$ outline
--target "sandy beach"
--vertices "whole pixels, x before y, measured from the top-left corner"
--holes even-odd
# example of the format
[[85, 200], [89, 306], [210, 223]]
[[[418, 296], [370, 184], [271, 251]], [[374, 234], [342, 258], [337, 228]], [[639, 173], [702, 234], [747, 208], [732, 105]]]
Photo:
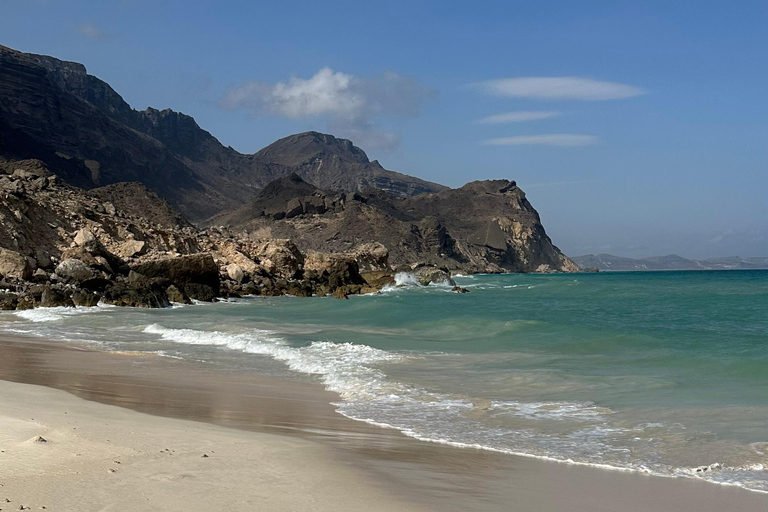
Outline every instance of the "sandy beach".
[[111, 353], [4, 335], [0, 343], [0, 482], [0, 509], [5, 510], [110, 510], [369, 510], [374, 511], [409, 510], [666, 511], [751, 511], [768, 509], [768, 495], [686, 479], [657, 477], [580, 467], [416, 441], [400, 434], [343, 418], [329, 405], [336, 397], [315, 384], [268, 378], [206, 364], [135, 353]]

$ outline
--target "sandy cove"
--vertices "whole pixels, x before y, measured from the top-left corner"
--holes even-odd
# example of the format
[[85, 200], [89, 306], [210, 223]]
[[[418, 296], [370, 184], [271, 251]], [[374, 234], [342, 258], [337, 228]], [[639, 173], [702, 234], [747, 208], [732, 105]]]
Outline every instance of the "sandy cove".
[[416, 441], [391, 431], [348, 420], [335, 413], [329, 403], [337, 397], [316, 385], [235, 372], [220, 367], [141, 354], [109, 353], [2, 335], [0, 345], [0, 427], [0, 510], [47, 510], [70, 511], [146, 510], [309, 511], [535, 510], [540, 511], [768, 511], [768, 496], [691, 480], [662, 478], [592, 469]]

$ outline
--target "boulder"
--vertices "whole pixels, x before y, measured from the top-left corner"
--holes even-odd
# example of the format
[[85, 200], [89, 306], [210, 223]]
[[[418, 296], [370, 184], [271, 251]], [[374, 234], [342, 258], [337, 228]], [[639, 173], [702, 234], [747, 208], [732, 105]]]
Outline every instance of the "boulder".
[[132, 271], [125, 282], [118, 282], [112, 283], [105, 289], [102, 300], [107, 303], [120, 306], [134, 307], [155, 308], [168, 307], [170, 304], [166, 291], [162, 284], [163, 279], [154, 279]]
[[372, 242], [359, 245], [352, 250], [352, 255], [356, 260], [361, 271], [378, 271], [389, 270], [390, 267], [388, 261], [389, 251], [384, 245], [378, 242]]
[[327, 276], [323, 281], [327, 282], [331, 290], [347, 285], [362, 285], [366, 283], [360, 274], [358, 265], [354, 257], [346, 254], [334, 253], [321, 253], [314, 251], [308, 251], [305, 260], [304, 267], [305, 271], [313, 271], [321, 276]]
[[63, 291], [55, 288], [49, 285], [44, 288], [40, 301], [40, 306], [45, 307], [59, 307], [66, 306], [71, 307], [75, 305], [70, 297], [66, 295]]
[[230, 279], [238, 283], [242, 283], [244, 279], [245, 275], [242, 268], [236, 263], [231, 263], [225, 267], [226, 272]]
[[134, 267], [135, 271], [151, 278], [165, 278], [192, 297], [186, 290], [187, 284], [194, 283], [205, 285], [211, 288], [215, 297], [219, 292], [220, 282], [218, 266], [211, 255], [206, 253], [200, 253], [191, 255], [181, 256], [148, 262]]
[[453, 292], [462, 293], [469, 293], [469, 289], [458, 286], [454, 286], [452, 289]]
[[304, 257], [294, 243], [286, 239], [274, 239], [257, 244], [251, 256], [258, 260], [261, 265], [268, 273], [275, 274], [286, 279], [292, 279], [296, 277], [303, 268], [304, 261]]
[[87, 228], [81, 228], [76, 234], [74, 238], [75, 245], [82, 247], [88, 244], [97, 240], [96, 236]]
[[285, 218], [292, 218], [302, 214], [304, 211], [303, 206], [301, 202], [298, 198], [294, 198], [288, 202], [286, 207]]
[[439, 284], [446, 284], [452, 286], [457, 285], [451, 277], [450, 273], [447, 269], [427, 266], [424, 266], [417, 269], [415, 273], [415, 276], [418, 282], [423, 286], [427, 286], [432, 283]]
[[211, 302], [215, 301], [218, 294], [212, 287], [201, 283], [190, 282], [185, 285], [184, 292], [190, 299], [207, 302]]
[[379, 290], [388, 285], [395, 286], [395, 280], [393, 272], [383, 271], [372, 271], [370, 272], [361, 272], [361, 275], [369, 287]]
[[128, 240], [119, 245], [117, 251], [117, 255], [123, 258], [132, 258], [146, 254], [147, 250], [147, 246], [146, 242], [137, 240]]
[[7, 279], [13, 279], [26, 280], [30, 278], [34, 269], [32, 267], [29, 260], [24, 256], [14, 251], [8, 249], [0, 248], [0, 275]]
[[98, 293], [88, 290], [83, 289], [79, 289], [74, 292], [71, 299], [75, 306], [90, 307], [97, 306], [99, 302], [101, 297]]
[[94, 271], [80, 259], [70, 258], [60, 262], [55, 271], [55, 274], [65, 282], [80, 283], [96, 277]]
[[0, 310], [13, 310], [17, 309], [19, 298], [17, 294], [8, 292], [0, 292]]

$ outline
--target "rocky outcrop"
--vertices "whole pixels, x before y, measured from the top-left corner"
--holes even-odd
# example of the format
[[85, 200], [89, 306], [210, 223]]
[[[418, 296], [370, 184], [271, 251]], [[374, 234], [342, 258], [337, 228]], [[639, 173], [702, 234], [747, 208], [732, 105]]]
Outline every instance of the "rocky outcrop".
[[[359, 247], [354, 253], [325, 255], [315, 253], [303, 254], [291, 240], [237, 235], [215, 228], [199, 230], [184, 222], [174, 222], [178, 214], [163, 202], [147, 219], [134, 210], [124, 211], [121, 200], [103, 202], [104, 197], [61, 183], [49, 174], [41, 161], [1, 161], [0, 178], [0, 309], [23, 309], [41, 306], [92, 306], [100, 302], [129, 307], [164, 307], [173, 302], [212, 301], [222, 296], [262, 295], [269, 296], [289, 294], [297, 296], [330, 295], [340, 288], [343, 295], [374, 292], [380, 288], [365, 281], [360, 274], [357, 257], [387, 269], [386, 249], [374, 244]], [[133, 184], [129, 188], [133, 195], [149, 200], [157, 197]]]
[[[404, 198], [398, 198], [379, 191], [343, 195], [322, 192], [294, 176], [269, 186], [263, 193], [242, 207], [211, 219], [211, 225], [222, 226], [235, 231], [243, 230], [253, 233], [267, 233], [271, 236], [291, 239], [303, 251], [355, 253], [359, 266], [366, 270], [381, 270], [383, 260], [396, 266], [434, 265], [465, 273], [484, 272], [575, 272], [579, 268], [555, 247], [547, 235], [537, 213], [515, 182], [505, 180], [474, 182], [456, 189]], [[294, 203], [308, 192], [327, 206], [324, 212], [287, 214]]]

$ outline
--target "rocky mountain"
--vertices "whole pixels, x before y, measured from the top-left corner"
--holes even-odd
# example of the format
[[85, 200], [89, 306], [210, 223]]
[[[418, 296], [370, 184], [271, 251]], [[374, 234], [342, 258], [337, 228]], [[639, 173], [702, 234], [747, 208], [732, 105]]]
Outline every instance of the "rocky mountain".
[[554, 246], [544, 230], [537, 213], [515, 182], [505, 180], [472, 182], [460, 188], [408, 197], [396, 197], [380, 190], [370, 189], [361, 193], [323, 191], [294, 175], [274, 181], [243, 207], [216, 216], [210, 220], [210, 225], [226, 228], [231, 232], [245, 231], [260, 237], [291, 238], [301, 250], [332, 252], [349, 251], [362, 242], [377, 241], [388, 249], [390, 263], [397, 266], [424, 264], [436, 265], [463, 272], [522, 272], [577, 271], [578, 267]]
[[134, 110], [105, 82], [87, 73], [83, 65], [46, 56], [24, 53], [0, 45], [0, 156], [13, 160], [38, 159], [65, 182], [87, 189], [122, 182], [139, 182], [151, 189], [193, 221], [200, 221], [222, 211], [240, 206], [274, 179], [295, 173], [319, 187], [352, 191], [368, 187], [380, 188], [396, 195], [409, 195], [444, 190], [443, 186], [383, 169], [376, 161], [370, 162], [364, 152], [346, 140], [314, 132], [299, 134], [282, 139], [253, 155], [242, 154], [222, 144], [208, 132], [200, 128], [192, 117], [170, 110]]
[[590, 255], [572, 257], [573, 261], [583, 268], [596, 268], [602, 271], [649, 271], [672, 270], [720, 270], [743, 269], [768, 269], [768, 258], [746, 258], [736, 257], [718, 258], [699, 260], [687, 259], [677, 255], [671, 255], [638, 259], [619, 257], [608, 254]]

